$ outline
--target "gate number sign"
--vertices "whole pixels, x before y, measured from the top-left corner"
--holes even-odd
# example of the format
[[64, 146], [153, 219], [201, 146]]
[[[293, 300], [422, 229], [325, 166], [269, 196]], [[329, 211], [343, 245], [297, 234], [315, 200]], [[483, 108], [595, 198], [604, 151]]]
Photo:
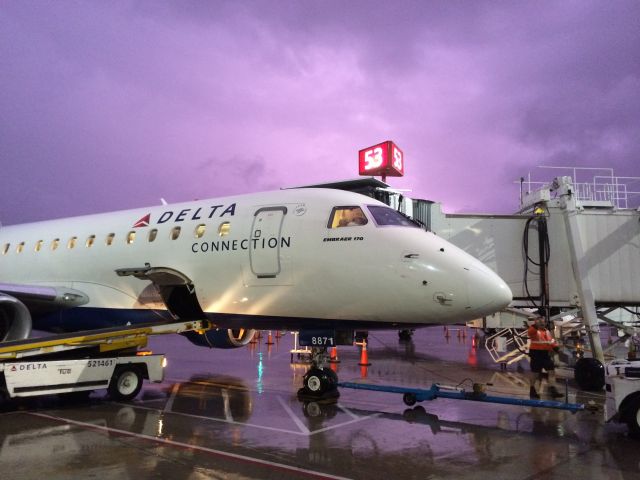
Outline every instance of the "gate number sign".
[[402, 151], [391, 141], [387, 141], [359, 151], [359, 174], [369, 176], [404, 176], [404, 156]]

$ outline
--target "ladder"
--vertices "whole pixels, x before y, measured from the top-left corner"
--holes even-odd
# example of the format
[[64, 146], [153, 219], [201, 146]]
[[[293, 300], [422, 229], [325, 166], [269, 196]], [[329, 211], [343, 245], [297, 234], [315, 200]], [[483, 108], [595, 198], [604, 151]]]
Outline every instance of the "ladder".
[[488, 337], [485, 338], [485, 347], [491, 356], [494, 362], [500, 364], [505, 367], [526, 357], [528, 350], [528, 345], [527, 331], [513, 328], [505, 328]]

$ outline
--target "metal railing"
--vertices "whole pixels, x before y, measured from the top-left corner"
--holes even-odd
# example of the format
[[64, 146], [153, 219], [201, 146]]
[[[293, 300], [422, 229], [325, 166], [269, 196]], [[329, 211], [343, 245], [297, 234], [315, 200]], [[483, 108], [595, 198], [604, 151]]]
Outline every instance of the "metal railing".
[[[577, 200], [584, 201], [608, 202], [613, 206], [620, 209], [635, 208], [640, 207], [640, 177], [615, 176], [613, 168], [587, 167], [540, 166], [537, 168], [563, 170], [571, 178]], [[521, 198], [527, 194], [548, 186], [550, 182], [544, 182], [532, 180], [530, 171], [526, 178], [522, 177], [520, 181], [521, 185]], [[590, 180], [586, 181], [581, 180], [587, 175], [592, 175]]]

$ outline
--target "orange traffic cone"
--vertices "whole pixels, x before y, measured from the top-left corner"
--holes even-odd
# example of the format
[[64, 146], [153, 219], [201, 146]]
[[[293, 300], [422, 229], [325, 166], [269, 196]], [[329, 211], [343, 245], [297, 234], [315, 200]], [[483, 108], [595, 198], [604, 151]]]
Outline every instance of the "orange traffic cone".
[[272, 336], [272, 332], [270, 330], [268, 333], [267, 340], [266, 344], [268, 345], [272, 345], [274, 344]]
[[449, 330], [447, 326], [445, 326], [444, 329], [444, 334], [445, 338], [449, 338], [450, 334], [449, 335]]
[[340, 361], [338, 357], [337, 348], [335, 345], [331, 350], [330, 356], [329, 363], [339, 363]]
[[361, 351], [360, 363], [359, 361], [358, 365], [361, 366], [369, 366], [372, 364], [368, 361], [367, 346], [367, 342], [363, 340]]

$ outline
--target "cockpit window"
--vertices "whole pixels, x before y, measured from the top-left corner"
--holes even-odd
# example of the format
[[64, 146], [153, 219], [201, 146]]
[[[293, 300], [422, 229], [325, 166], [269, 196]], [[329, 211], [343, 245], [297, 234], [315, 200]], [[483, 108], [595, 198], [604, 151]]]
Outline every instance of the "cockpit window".
[[378, 226], [383, 226], [387, 225], [400, 226], [415, 227], [419, 228], [419, 226], [410, 219], [393, 209], [388, 207], [378, 206], [373, 205], [367, 207], [370, 212], [373, 216], [375, 221]]
[[368, 221], [362, 209], [357, 206], [344, 206], [342, 207], [334, 207], [332, 211], [330, 219], [328, 223], [328, 228], [335, 228], [351, 226], [359, 226], [366, 225]]

